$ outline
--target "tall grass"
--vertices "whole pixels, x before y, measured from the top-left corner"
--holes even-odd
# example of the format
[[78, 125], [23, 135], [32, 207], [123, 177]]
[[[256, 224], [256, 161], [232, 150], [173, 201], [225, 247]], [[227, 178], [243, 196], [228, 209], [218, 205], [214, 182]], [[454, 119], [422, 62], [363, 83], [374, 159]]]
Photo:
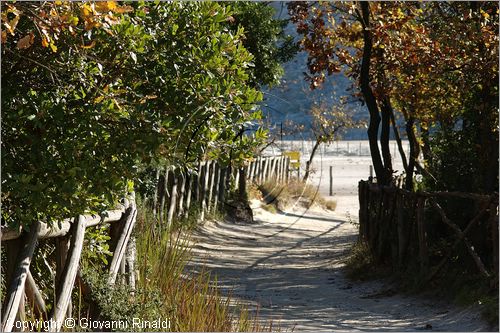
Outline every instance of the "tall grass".
[[[262, 330], [266, 328], [260, 325], [257, 317], [251, 315], [248, 310], [237, 304], [227, 295], [221, 295], [217, 285], [217, 280], [206, 270], [197, 273], [189, 272], [186, 267], [191, 257], [189, 242], [189, 236], [181, 230], [168, 229], [158, 227], [149, 210], [141, 207], [139, 211], [136, 230], [138, 266], [139, 276], [137, 288], [143, 292], [139, 293], [146, 296], [152, 292], [159, 294], [162, 302], [160, 309], [163, 317], [171, 320], [171, 331], [243, 331]], [[143, 299], [143, 304], [147, 304], [148, 299]]]

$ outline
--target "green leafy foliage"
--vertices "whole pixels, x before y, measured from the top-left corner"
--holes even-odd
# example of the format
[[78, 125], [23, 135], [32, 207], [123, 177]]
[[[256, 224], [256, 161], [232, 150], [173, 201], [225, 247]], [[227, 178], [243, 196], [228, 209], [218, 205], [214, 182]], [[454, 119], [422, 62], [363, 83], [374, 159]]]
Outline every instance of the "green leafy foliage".
[[254, 60], [249, 72], [252, 85], [257, 86], [266, 85], [270, 86], [278, 84], [280, 79], [283, 74], [283, 69], [281, 63], [291, 60], [299, 49], [292, 36], [285, 34], [284, 30], [289, 20], [279, 19], [275, 18], [275, 9], [268, 4], [264, 3], [243, 1], [239, 1], [232, 4], [234, 13], [229, 23], [230, 28], [234, 30], [238, 27], [242, 27], [244, 30], [243, 46], [254, 55]]
[[[255, 104], [262, 99], [261, 93], [249, 84], [249, 69], [254, 58], [243, 46], [243, 28], [229, 31], [226, 26], [231, 14], [230, 7], [215, 3], [161, 3], [139, 2], [132, 6], [121, 7], [112, 2], [56, 4], [16, 3], [18, 23], [2, 49], [2, 88], [3, 130], [2, 155], [3, 165], [2, 218], [9, 226], [28, 225], [36, 219], [50, 222], [77, 214], [99, 212], [115, 205], [117, 201], [129, 188], [128, 180], [137, 180], [138, 172], [148, 166], [168, 163], [189, 165], [204, 157], [229, 159], [227, 152], [246, 158], [245, 152], [258, 142], [252, 138], [236, 139], [246, 123], [260, 117]], [[57, 44], [56, 51], [34, 36], [35, 42], [24, 48], [19, 48], [15, 40], [46, 25]], [[43, 13], [51, 13], [60, 21], [69, 17], [69, 25], [56, 31], [49, 23], [42, 26], [37, 17]], [[2, 4], [2, 8], [11, 8], [10, 4]]]

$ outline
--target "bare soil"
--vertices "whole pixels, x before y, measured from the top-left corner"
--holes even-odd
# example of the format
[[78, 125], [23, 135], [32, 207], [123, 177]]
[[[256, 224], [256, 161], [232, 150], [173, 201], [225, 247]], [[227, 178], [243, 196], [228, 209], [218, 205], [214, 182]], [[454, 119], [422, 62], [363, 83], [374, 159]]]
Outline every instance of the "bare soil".
[[193, 264], [196, 269], [206, 265], [217, 277], [219, 286], [239, 301], [258, 309], [261, 320], [267, 322], [271, 320], [283, 331], [349, 331], [353, 330], [402, 331], [487, 331], [491, 329], [475, 307], [459, 308], [442, 301], [396, 293], [386, 281], [352, 282], [345, 277], [342, 269], [350, 248], [357, 237], [356, 227], [348, 220], [356, 218], [342, 210], [338, 213], [318, 209], [314, 211], [301, 208], [292, 209], [286, 213], [272, 214], [260, 208], [260, 202], [252, 202], [256, 223], [248, 224], [229, 222], [207, 222], [195, 232], [195, 239]]

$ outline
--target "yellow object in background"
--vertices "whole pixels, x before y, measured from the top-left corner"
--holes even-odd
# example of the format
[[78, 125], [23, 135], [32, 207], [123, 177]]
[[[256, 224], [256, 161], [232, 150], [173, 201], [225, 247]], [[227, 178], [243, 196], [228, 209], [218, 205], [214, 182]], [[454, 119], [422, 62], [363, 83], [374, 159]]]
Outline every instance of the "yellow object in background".
[[290, 167], [295, 168], [300, 168], [300, 151], [289, 151], [287, 152], [283, 152], [283, 156], [286, 156], [290, 158]]

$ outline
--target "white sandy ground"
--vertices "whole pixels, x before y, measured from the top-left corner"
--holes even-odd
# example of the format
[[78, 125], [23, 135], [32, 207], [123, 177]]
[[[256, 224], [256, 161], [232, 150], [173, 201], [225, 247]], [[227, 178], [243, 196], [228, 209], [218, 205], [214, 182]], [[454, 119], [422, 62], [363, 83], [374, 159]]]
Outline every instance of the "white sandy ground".
[[288, 214], [272, 214], [257, 207], [255, 224], [239, 224], [223, 222], [207, 222], [195, 235], [197, 242], [194, 248], [194, 264], [198, 267], [205, 266], [217, 275], [218, 284], [238, 300], [260, 306], [259, 316], [264, 322], [271, 320], [284, 331], [338, 331], [355, 330], [408, 331], [425, 330], [426, 325], [432, 325], [433, 331], [485, 331], [492, 330], [481, 318], [479, 312], [472, 308], [456, 308], [447, 303], [413, 296], [395, 295], [391, 287], [382, 281], [352, 282], [345, 278], [342, 270], [343, 262], [349, 248], [356, 239], [357, 229], [343, 217], [331, 213], [296, 210]]
[[325, 154], [313, 164], [317, 171], [311, 178], [312, 183], [319, 186], [320, 193], [329, 194], [328, 167], [334, 165], [334, 198], [338, 203], [336, 213], [320, 209], [308, 210], [297, 206], [282, 214], [273, 214], [261, 209], [259, 201], [253, 201], [255, 224], [220, 222], [207, 222], [193, 235], [195, 240], [192, 267], [197, 270], [204, 265], [217, 275], [219, 286], [239, 301], [259, 307], [259, 316], [264, 322], [271, 320], [279, 325], [282, 331], [349, 331], [353, 330], [386, 331], [417, 331], [422, 330], [445, 331], [497, 331], [482, 320], [477, 308], [457, 308], [443, 301], [421, 297], [396, 294], [389, 284], [383, 281], [353, 282], [344, 277], [342, 268], [350, 247], [356, 241], [357, 229], [350, 221], [357, 222], [358, 202], [356, 189], [359, 179], [366, 179], [369, 172], [370, 158], [361, 156], [329, 156]]

